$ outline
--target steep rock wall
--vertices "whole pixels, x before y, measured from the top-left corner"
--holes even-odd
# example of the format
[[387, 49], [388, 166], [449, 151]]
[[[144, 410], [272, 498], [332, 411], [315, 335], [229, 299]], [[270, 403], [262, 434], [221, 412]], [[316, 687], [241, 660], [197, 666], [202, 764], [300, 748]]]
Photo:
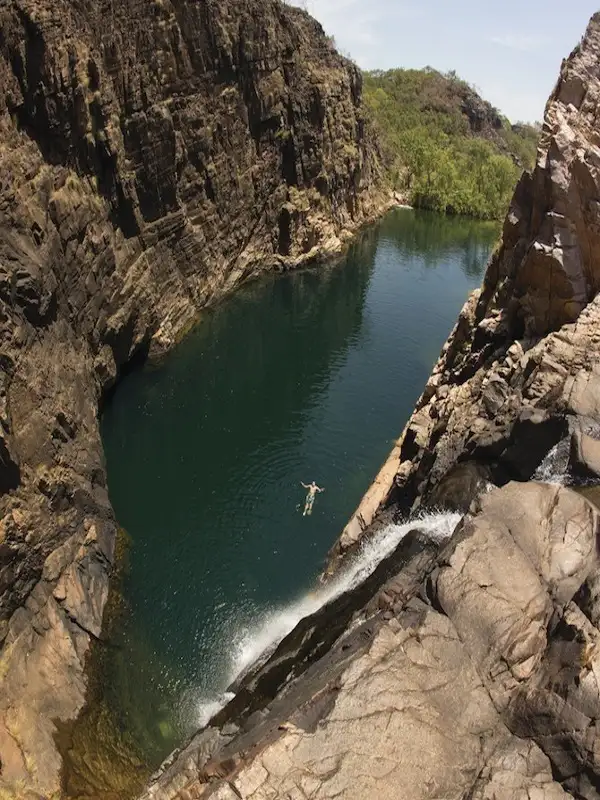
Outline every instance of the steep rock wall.
[[378, 212], [387, 200], [377, 189], [377, 155], [361, 110], [361, 80], [358, 70], [335, 52], [317, 23], [304, 13], [274, 0], [55, 0], [9, 0], [0, 6], [0, 551], [0, 760], [0, 789], [41, 792], [45, 797], [59, 791], [60, 759], [54, 742], [57, 722], [72, 720], [85, 700], [83, 666], [91, 638], [99, 637], [114, 549], [115, 523], [108, 498], [97, 420], [98, 404], [134, 354], [167, 349], [192, 322], [201, 308], [264, 269], [285, 268], [339, 248], [352, 230]]

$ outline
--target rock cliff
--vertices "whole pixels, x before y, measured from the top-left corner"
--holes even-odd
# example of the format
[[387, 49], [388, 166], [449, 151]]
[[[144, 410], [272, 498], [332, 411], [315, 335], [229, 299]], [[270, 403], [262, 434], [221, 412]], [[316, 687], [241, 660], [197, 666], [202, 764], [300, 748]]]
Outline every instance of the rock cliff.
[[8, 0], [0, 5], [0, 652], [0, 795], [53, 797], [60, 789], [60, 760], [55, 743], [56, 725], [73, 720], [83, 705], [86, 687], [83, 666], [92, 639], [102, 638], [102, 617], [113, 559], [116, 526], [109, 503], [97, 420], [99, 403], [133, 357], [166, 349], [190, 326], [201, 308], [261, 270], [289, 267], [341, 247], [350, 232], [379, 211], [387, 199], [377, 191], [377, 153], [362, 113], [360, 71], [334, 51], [318, 24], [305, 13], [274, 0]]
[[521, 178], [482, 288], [468, 300], [413, 414], [385, 467], [331, 554], [331, 569], [340, 569], [366, 539], [415, 512], [442, 506], [464, 516], [448, 543], [438, 553], [419, 523], [361, 587], [339, 597], [302, 622], [265, 662], [241, 680], [236, 697], [157, 775], [143, 800], [309, 798], [470, 798], [476, 800], [600, 798], [600, 649], [600, 493], [593, 484], [600, 476], [600, 249], [600, 170], [597, 117], [600, 106], [600, 14], [593, 17], [582, 43], [563, 64], [558, 83], [548, 103], [536, 168]]
[[528, 480], [550, 448], [564, 436], [569, 420], [572, 427], [576, 417], [594, 417], [599, 330], [600, 246], [600, 167], [596, 119], [600, 90], [600, 16], [593, 17], [581, 44], [562, 66], [560, 77], [547, 105], [534, 173], [525, 173], [517, 187], [503, 229], [502, 237], [488, 267], [482, 288], [468, 299], [416, 408], [369, 498], [347, 527], [332, 556], [334, 560], [359, 540], [381, 504], [394, 505], [403, 513], [428, 503], [450, 503], [463, 509], [469, 506], [469, 490], [460, 502], [456, 489], [482, 477], [500, 484], [510, 479]]

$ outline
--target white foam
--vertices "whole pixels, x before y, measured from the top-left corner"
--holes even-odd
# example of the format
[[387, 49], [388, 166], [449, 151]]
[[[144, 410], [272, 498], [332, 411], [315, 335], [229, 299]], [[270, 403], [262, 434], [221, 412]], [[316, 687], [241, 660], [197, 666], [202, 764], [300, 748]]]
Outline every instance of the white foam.
[[365, 544], [349, 565], [323, 587], [306, 594], [282, 608], [270, 610], [251, 627], [241, 632], [233, 647], [230, 682], [234, 680], [265, 653], [273, 650], [296, 626], [300, 621], [343, 593], [357, 586], [367, 578], [384, 558], [390, 555], [407, 533], [417, 528], [434, 540], [441, 541], [450, 537], [461, 518], [460, 514], [446, 513], [432, 513], [415, 518], [405, 523], [387, 526]]
[[536, 470], [533, 476], [533, 480], [555, 485], [563, 485], [568, 483], [569, 457], [569, 439], [563, 439], [556, 444], [547, 454], [542, 462]]
[[204, 728], [215, 715], [231, 700], [235, 695], [230, 692], [225, 692], [218, 697], [212, 700], [208, 700], [200, 701], [197, 710], [195, 724], [195, 728]]

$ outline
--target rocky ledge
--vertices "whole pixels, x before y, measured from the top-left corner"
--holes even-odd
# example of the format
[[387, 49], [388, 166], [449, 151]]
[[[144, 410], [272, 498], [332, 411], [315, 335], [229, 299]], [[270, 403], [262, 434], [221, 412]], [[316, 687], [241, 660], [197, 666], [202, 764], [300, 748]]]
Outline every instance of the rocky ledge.
[[58, 724], [73, 720], [84, 703], [86, 687], [83, 666], [91, 641], [102, 637], [102, 620], [114, 552], [116, 526], [108, 498], [98, 423], [98, 406], [132, 358], [167, 349], [194, 321], [199, 310], [245, 279], [267, 269], [282, 269], [339, 249], [352, 231], [379, 211], [388, 199], [377, 190], [377, 151], [362, 112], [360, 71], [337, 54], [317, 23], [305, 13], [275, 0], [52, 0], [8, 0], [0, 5], [0, 651], [0, 796], [53, 797], [60, 793], [61, 760], [54, 740]]
[[581, 44], [563, 64], [559, 80], [548, 103], [536, 167], [521, 179], [482, 287], [467, 302], [409, 422], [384, 468], [331, 554], [330, 571], [339, 570], [367, 540], [389, 525], [428, 509], [443, 508], [461, 514], [462, 520], [440, 553], [415, 520], [415, 528], [365, 583], [304, 620], [265, 662], [241, 680], [235, 698], [153, 779], [142, 800], [315, 798], [468, 798], [472, 800], [600, 799], [600, 538], [597, 480], [600, 476], [600, 159], [597, 118], [600, 107], [600, 15], [594, 15]]

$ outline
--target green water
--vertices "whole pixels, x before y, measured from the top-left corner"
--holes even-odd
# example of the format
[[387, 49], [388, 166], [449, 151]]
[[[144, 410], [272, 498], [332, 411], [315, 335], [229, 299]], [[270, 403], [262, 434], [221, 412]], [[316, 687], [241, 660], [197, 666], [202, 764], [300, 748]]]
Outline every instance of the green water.
[[[327, 552], [362, 497], [404, 425], [469, 291], [480, 284], [485, 263], [499, 231], [492, 225], [397, 209], [359, 239], [342, 265], [319, 267], [254, 282], [205, 315], [201, 323], [159, 367], [147, 367], [126, 377], [105, 412], [102, 423], [111, 497], [119, 522], [133, 538], [125, 586], [127, 621], [117, 638], [105, 680], [105, 695], [121, 727], [154, 765], [199, 725], [209, 704], [226, 688], [242, 651], [253, 649], [253, 639], [266, 615], [275, 620], [285, 616], [285, 607], [310, 588]], [[327, 491], [317, 497], [313, 515], [304, 519], [299, 510], [305, 496], [300, 483], [314, 480]]]

